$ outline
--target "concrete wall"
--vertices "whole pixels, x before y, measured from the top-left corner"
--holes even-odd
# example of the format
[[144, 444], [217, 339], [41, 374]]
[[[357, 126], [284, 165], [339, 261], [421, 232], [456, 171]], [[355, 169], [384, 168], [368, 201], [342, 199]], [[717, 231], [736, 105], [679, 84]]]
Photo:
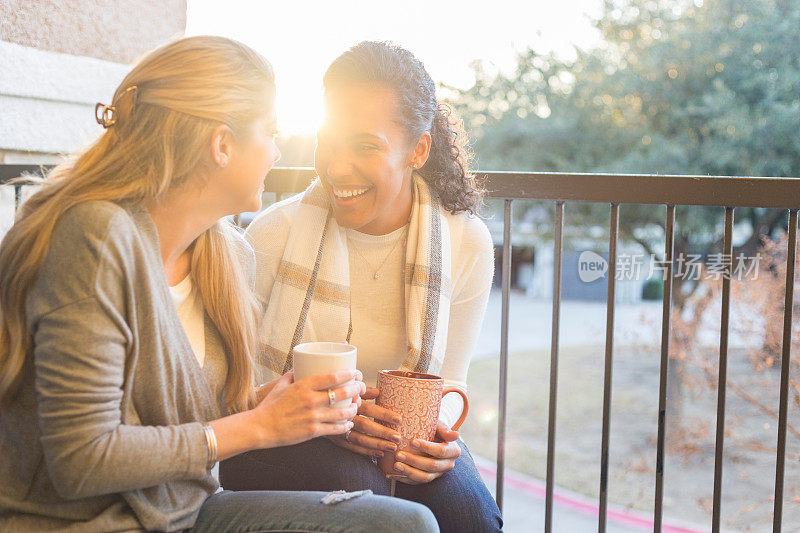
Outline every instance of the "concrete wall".
[[183, 34], [186, 26], [186, 0], [0, 0], [0, 40], [34, 48], [73, 55], [92, 57], [114, 62], [129, 64], [135, 61], [142, 53]]
[[138, 56], [183, 34], [186, 20], [186, 0], [0, 0], [0, 129], [0, 163], [51, 162], [60, 154], [76, 151], [96, 137], [100, 130], [94, 119], [93, 108], [97, 102], [109, 103], [115, 88]]
[[102, 130], [93, 117], [93, 106], [98, 102], [109, 103], [115, 89], [128, 70], [130, 66], [96, 59], [51, 52], [0, 41], [0, 114], [0, 156], [5, 163], [34, 162], [52, 158], [44, 155], [72, 152], [91, 141]]

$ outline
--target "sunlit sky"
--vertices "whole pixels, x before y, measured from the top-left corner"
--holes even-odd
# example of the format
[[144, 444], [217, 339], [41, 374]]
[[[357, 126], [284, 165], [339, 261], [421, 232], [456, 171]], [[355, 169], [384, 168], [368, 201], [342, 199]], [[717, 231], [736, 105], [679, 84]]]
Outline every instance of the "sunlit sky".
[[522, 2], [518, 0], [406, 1], [391, 2], [355, 0], [342, 1], [188, 0], [186, 35], [208, 34], [221, 35], [242, 41], [263, 54], [276, 70], [279, 128], [284, 133], [314, 133], [321, 116], [321, 78], [329, 63], [349, 47], [364, 39], [393, 41], [411, 50], [424, 64], [436, 82], [462, 88], [470, 87], [473, 79], [471, 63], [481, 59], [490, 71], [513, 72], [517, 52], [531, 47], [541, 52], [553, 51], [561, 56], [571, 56], [574, 46], [585, 47], [593, 45], [599, 38], [590, 21], [600, 15], [603, 0], [566, 0], [551, 2]]

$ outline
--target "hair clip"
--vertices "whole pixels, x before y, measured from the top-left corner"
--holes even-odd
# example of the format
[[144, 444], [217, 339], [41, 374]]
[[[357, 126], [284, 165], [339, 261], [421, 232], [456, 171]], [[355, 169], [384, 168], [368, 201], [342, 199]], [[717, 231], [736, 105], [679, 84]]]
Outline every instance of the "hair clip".
[[134, 105], [135, 103], [135, 99], [138, 93], [138, 88], [136, 85], [132, 85], [125, 90], [113, 103], [113, 105], [109, 106], [98, 102], [95, 107], [95, 116], [97, 123], [101, 125], [105, 128], [112, 126], [117, 122], [116, 111], [116, 104], [126, 95], [131, 94], [134, 99]]
[[134, 105], [138, 94], [138, 88], [135, 84], [127, 88], [113, 103], [115, 105], [123, 98], [130, 93], [132, 98], [134, 98]]
[[108, 106], [98, 102], [95, 107], [95, 116], [97, 123], [101, 125], [106, 129], [116, 123], [115, 110], [116, 112], [115, 106]]

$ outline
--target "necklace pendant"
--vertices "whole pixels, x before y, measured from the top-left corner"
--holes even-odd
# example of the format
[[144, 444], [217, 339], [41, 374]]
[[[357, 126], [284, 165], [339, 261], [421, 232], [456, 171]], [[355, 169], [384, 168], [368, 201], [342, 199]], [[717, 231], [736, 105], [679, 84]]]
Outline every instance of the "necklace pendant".
[[374, 279], [378, 279], [379, 277], [379, 273], [377, 272], [375, 272], [373, 277]]

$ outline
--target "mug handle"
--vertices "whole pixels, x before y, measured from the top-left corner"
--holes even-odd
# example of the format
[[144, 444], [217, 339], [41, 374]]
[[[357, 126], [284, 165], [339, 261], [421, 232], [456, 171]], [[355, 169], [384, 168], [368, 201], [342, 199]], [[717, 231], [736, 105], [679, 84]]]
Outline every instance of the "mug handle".
[[460, 416], [453, 426], [452, 426], [451, 430], [456, 431], [462, 424], [465, 420], [469, 409], [469, 402], [466, 393], [459, 388], [451, 387], [452, 388], [447, 388], [443, 391], [442, 398], [449, 393], [456, 393], [460, 394], [463, 399], [464, 404], [462, 412]]

